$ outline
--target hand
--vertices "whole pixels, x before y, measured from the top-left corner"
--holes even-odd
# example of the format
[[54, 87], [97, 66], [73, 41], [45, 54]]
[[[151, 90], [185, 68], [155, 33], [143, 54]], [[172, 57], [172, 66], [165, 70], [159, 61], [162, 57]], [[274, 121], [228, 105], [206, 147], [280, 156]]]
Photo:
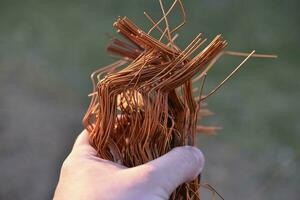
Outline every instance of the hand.
[[63, 163], [59, 180], [54, 196], [54, 200], [61, 200], [70, 199], [74, 200], [81, 199], [94, 200], [98, 199], [105, 200], [134, 200], [138, 199], [147, 200], [167, 200], [176, 187], [185, 182], [194, 179], [202, 171], [204, 164], [204, 157], [200, 150], [194, 147], [187, 146], [175, 148], [168, 153], [154, 160], [142, 165], [136, 167], [130, 168], [97, 157], [95, 149], [89, 143], [87, 131], [83, 131], [78, 137], [70, 154]]

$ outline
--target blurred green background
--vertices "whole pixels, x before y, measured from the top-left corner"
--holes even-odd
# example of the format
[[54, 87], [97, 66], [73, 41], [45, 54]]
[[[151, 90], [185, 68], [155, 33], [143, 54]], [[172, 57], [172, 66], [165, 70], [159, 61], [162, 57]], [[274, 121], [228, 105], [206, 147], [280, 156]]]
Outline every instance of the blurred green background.
[[[60, 166], [72, 147], [73, 141], [82, 129], [81, 120], [89, 102], [87, 95], [91, 90], [91, 84], [89, 76], [92, 71], [113, 61], [104, 51], [109, 39], [107, 34], [116, 35], [111, 25], [118, 16], [127, 16], [145, 29], [149, 29], [149, 24], [142, 12], [146, 11], [157, 19], [161, 14], [158, 1], [134, 0], [121, 1], [113, 0], [62, 0], [58, 1], [34, 0], [0, 0], [0, 195], [0, 199], [51, 199], [58, 179]], [[211, 38], [220, 32], [229, 43], [228, 49], [237, 51], [248, 52], [254, 49], [261, 53], [273, 53], [279, 55], [279, 59], [251, 59], [237, 75], [232, 79], [215, 95], [208, 99], [209, 108], [217, 114], [202, 123], [222, 126], [223, 130], [215, 136], [209, 137], [200, 136], [198, 145], [203, 151], [206, 157], [206, 164], [203, 179], [211, 184], [227, 199], [274, 199], [299, 199], [300, 174], [296, 172], [300, 165], [300, 127], [298, 116], [300, 112], [299, 101], [300, 96], [299, 65], [300, 1], [294, 0], [285, 1], [277, 0], [184, 0], [188, 20], [177, 41], [182, 48], [198, 33], [202, 32], [206, 37]], [[216, 65], [209, 75], [205, 90], [208, 91], [226, 76], [242, 59], [237, 57], [223, 57]], [[210, 199], [207, 191], [203, 190], [203, 199]], [[174, 16], [174, 24], [179, 18]]]

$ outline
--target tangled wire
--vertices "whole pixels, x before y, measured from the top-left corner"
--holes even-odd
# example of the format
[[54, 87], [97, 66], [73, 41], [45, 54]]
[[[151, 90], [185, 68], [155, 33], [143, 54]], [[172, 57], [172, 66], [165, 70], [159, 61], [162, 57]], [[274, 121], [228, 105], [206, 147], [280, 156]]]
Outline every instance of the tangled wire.
[[[88, 130], [91, 143], [98, 152], [99, 157], [116, 162], [128, 167], [140, 165], [163, 155], [175, 147], [187, 145], [195, 145], [196, 133], [212, 134], [217, 131], [219, 127], [209, 127], [198, 124], [201, 118], [212, 114], [206, 107], [204, 100], [215, 92], [251, 57], [273, 57], [275, 56], [250, 53], [242, 53], [223, 50], [228, 44], [219, 34], [208, 44], [204, 47], [206, 40], [199, 33], [184, 50], [180, 49], [175, 43], [175, 39], [179, 36], [175, 32], [185, 24], [186, 16], [181, 0], [174, 0], [169, 9], [165, 10], [162, 0], [159, 0], [163, 16], [156, 22], [148, 13], [144, 13], [152, 25], [147, 34], [126, 17], [119, 17], [114, 25], [117, 31], [125, 40], [113, 38], [111, 44], [107, 47], [108, 52], [121, 58], [119, 60], [103, 68], [96, 70], [91, 76], [93, 84], [93, 91], [90, 95], [92, 100], [83, 120], [84, 127]], [[203, 90], [206, 77], [208, 72], [217, 60], [224, 54], [246, 57], [216, 88], [204, 95]], [[200, 199], [199, 189], [201, 184], [199, 178], [178, 187], [172, 194], [170, 199], [185, 200], [195, 200]], [[182, 22], [172, 30], [169, 25], [168, 16], [177, 5], [182, 17]], [[155, 30], [160, 33], [160, 37], [156, 38], [150, 34]], [[209, 189], [215, 191], [210, 185], [203, 185]], [[164, 28], [160, 27], [164, 22]]]

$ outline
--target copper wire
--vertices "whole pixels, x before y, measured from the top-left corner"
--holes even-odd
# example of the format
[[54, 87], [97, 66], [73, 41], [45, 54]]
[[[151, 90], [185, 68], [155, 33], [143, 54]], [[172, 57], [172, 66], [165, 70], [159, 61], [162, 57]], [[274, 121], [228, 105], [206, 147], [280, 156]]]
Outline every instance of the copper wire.
[[[174, 0], [172, 5], [166, 9], [162, 0], [159, 1], [163, 16], [156, 22], [148, 13], [144, 12], [152, 26], [146, 33], [126, 17], [119, 17], [113, 25], [117, 31], [124, 39], [113, 38], [107, 49], [110, 54], [120, 57], [118, 61], [92, 73], [91, 78], [94, 90], [90, 93], [91, 101], [83, 120], [84, 127], [88, 130], [91, 144], [96, 148], [99, 157], [123, 164], [128, 167], [138, 166], [165, 154], [175, 147], [187, 145], [195, 145], [197, 133], [212, 134], [221, 129], [217, 127], [208, 127], [198, 123], [202, 118], [214, 114], [207, 109], [204, 100], [215, 93], [250, 57], [256, 57], [273, 58], [273, 55], [255, 54], [254, 50], [250, 54], [223, 50], [227, 45], [226, 41], [222, 39], [221, 35], [217, 35], [206, 47], [202, 47], [207, 40], [199, 33], [183, 51], [175, 43], [178, 34], [174, 33], [186, 23], [186, 14], [181, 0]], [[208, 72], [222, 55], [229, 55], [246, 57], [223, 81], [206, 95], [203, 95], [205, 82]], [[170, 199], [196, 200], [200, 199], [199, 189], [201, 180], [196, 179], [178, 187], [172, 194]], [[177, 4], [183, 20], [175, 28], [169, 27], [168, 16], [174, 9]], [[212, 191], [213, 195], [218, 193], [209, 184], [201, 185]], [[160, 38], [155, 38], [151, 33], [155, 29], [161, 33]], [[192, 87], [202, 78], [200, 88]], [[161, 27], [163, 21], [165, 27]], [[199, 96], [195, 94], [199, 91]], [[163, 42], [164, 37], [167, 41]]]

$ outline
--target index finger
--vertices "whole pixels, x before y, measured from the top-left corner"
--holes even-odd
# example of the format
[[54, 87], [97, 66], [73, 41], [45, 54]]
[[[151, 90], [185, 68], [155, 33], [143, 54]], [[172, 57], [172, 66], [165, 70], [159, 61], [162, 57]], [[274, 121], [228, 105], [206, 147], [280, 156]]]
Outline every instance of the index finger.
[[91, 146], [89, 138], [88, 132], [87, 130], [83, 130], [79, 135], [76, 140], [73, 147], [72, 151], [76, 150], [77, 152], [77, 150], [84, 151], [92, 155], [97, 155], [97, 153], [95, 149]]

